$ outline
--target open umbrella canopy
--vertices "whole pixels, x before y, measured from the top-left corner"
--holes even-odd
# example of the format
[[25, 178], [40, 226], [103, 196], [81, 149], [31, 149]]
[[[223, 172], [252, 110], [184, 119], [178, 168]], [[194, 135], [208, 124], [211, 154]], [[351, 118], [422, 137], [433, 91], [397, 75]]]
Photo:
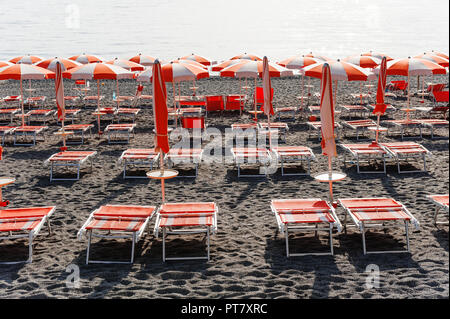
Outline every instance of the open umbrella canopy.
[[318, 59], [322, 61], [335, 61], [335, 60], [325, 56], [311, 52], [310, 53], [303, 55], [306, 57], [314, 58]]
[[12, 64], [14, 65], [4, 67], [0, 69], [0, 80], [6, 80], [10, 79], [19, 80], [34, 80], [54, 78], [55, 73], [46, 69], [34, 65], [26, 64]]
[[338, 60], [336, 61], [321, 62], [304, 68], [304, 75], [312, 77], [322, 79], [324, 65], [326, 62], [329, 66], [331, 75], [333, 81], [339, 80], [350, 81], [366, 81], [368, 78], [370, 73], [366, 70], [356, 65]]
[[363, 56], [369, 56], [374, 57], [380, 60], [384, 57], [386, 57], [387, 61], [388, 62], [394, 59], [390, 57], [383, 53], [375, 52], [371, 51], [360, 54]]
[[[189, 63], [178, 63], [170, 62], [170, 63], [162, 65], [161, 69], [163, 76], [165, 82], [173, 82], [188, 81], [200, 79], [209, 77], [209, 73], [207, 70], [198, 67]], [[152, 68], [149, 68], [139, 74], [136, 78], [137, 81], [142, 82], [148, 82], [152, 81], [153, 72]]]
[[441, 66], [444, 67], [449, 67], [449, 60], [440, 56], [434, 54], [428, 53], [423, 53], [425, 54], [418, 55], [413, 58], [419, 58], [423, 59], [436, 63]]
[[93, 63], [102, 62], [103, 60], [99, 57], [93, 55], [89, 55], [84, 53], [80, 55], [74, 55], [76, 56], [69, 57], [69, 59], [80, 63], [83, 64]]
[[148, 55], [142, 55], [140, 52], [139, 54], [130, 58], [129, 61], [137, 63], [141, 65], [148, 66], [152, 66], [154, 63], [156, 59], [156, 58], [153, 57]]
[[89, 80], [110, 79], [118, 80], [119, 79], [129, 79], [133, 78], [133, 73], [123, 68], [116, 65], [109, 64], [103, 63], [89, 63], [76, 67], [64, 72], [63, 75], [64, 78], [68, 78], [76, 80], [79, 79]]
[[251, 60], [236, 59], [234, 60], [227, 60], [215, 65], [211, 68], [211, 72], [212, 71], [218, 72], [221, 71], [225, 68], [229, 67], [229, 66], [243, 62], [248, 62]]
[[[435, 74], [446, 74], [445, 68], [435, 63], [428, 60], [418, 58], [414, 58], [408, 57], [409, 58], [397, 59], [387, 62], [387, 75], [419, 76], [420, 75], [429, 76]], [[377, 72], [378, 68], [374, 70]]]
[[206, 58], [202, 56], [197, 55], [193, 53], [190, 55], [184, 56], [179, 59], [186, 60], [188, 60], [197, 62], [203, 65], [207, 66], [218, 63], [217, 62], [210, 59]]
[[[230, 66], [224, 69], [220, 72], [220, 76], [224, 77], [251, 78], [262, 77], [263, 67], [263, 61], [249, 61], [247, 62], [241, 62]], [[273, 63], [268, 63], [269, 69], [269, 73], [271, 77], [275, 77], [292, 76], [294, 72], [277, 64]]]
[[126, 60], [115, 58], [114, 60], [108, 61], [105, 63], [119, 66], [127, 70], [132, 71], [141, 71], [145, 70], [145, 67], [144, 66], [134, 62], [127, 60]]
[[426, 54], [436, 55], [444, 58], [448, 60], [449, 60], [449, 56], [446, 54], [439, 52], [437, 52], [433, 50], [429, 52], [426, 52]]
[[304, 55], [296, 55], [298, 56], [293, 56], [289, 58], [283, 60], [277, 63], [278, 64], [289, 69], [302, 69], [307, 66], [317, 63], [321, 62], [322, 60], [316, 58], [303, 56]]
[[13, 63], [6, 61], [0, 61], [0, 68], [2, 68], [13, 65], [15, 63]]
[[355, 65], [357, 65], [363, 68], [376, 68], [381, 63], [381, 59], [372, 56], [354, 55], [355, 56], [350, 56], [342, 60], [345, 62], [351, 63]]
[[38, 56], [26, 55], [24, 56], [19, 56], [11, 59], [11, 60], [8, 61], [15, 64], [20, 64], [18, 63], [25, 64], [35, 64], [35, 63], [40, 61], [44, 59], [43, 58]]
[[198, 62], [192, 60], [188, 60], [180, 58], [177, 59], [170, 62], [175, 63], [179, 63], [193, 65], [197, 67], [201, 68], [208, 71], [207, 66], [206, 66]]
[[68, 59], [59, 58], [55, 57], [55, 58], [48, 59], [37, 62], [35, 65], [49, 70], [53, 72], [56, 72], [56, 66], [57, 62], [60, 62], [61, 66], [63, 72], [72, 68], [82, 65], [82, 64], [72, 60]]
[[231, 58], [229, 59], [231, 60], [241, 59], [248, 60], [257, 61], [261, 61], [263, 60], [259, 57], [255, 55], [246, 53], [245, 53], [238, 55]]

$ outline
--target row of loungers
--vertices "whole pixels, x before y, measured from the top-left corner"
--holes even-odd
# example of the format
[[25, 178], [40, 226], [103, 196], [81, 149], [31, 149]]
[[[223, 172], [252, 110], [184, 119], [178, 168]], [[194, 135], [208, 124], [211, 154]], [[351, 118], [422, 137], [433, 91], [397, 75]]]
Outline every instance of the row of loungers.
[[[156, 239], [161, 233], [162, 239], [162, 261], [171, 260], [203, 259], [210, 260], [210, 236], [217, 232], [218, 206], [213, 202], [189, 202], [187, 203], [166, 203], [157, 208], [153, 206], [119, 205], [104, 205], [93, 211], [79, 231], [77, 236], [80, 241], [84, 237], [88, 238], [86, 257], [86, 263], [134, 263], [135, 244], [144, 237], [149, 226], [151, 218], [156, 217], [153, 232]], [[346, 212], [343, 226], [336, 213], [336, 208], [328, 202], [317, 198], [310, 199], [275, 199], [271, 201], [271, 210], [275, 217], [279, 231], [284, 234], [287, 257], [309, 255], [333, 255], [333, 232], [335, 228], [339, 232], [351, 226], [358, 228], [361, 233], [363, 253], [391, 253], [410, 252], [409, 233], [409, 224], [419, 228], [419, 222], [403, 204], [391, 198], [344, 198], [338, 200], [338, 204]], [[44, 207], [18, 208], [0, 210], [0, 232], [5, 235], [0, 238], [4, 240], [28, 238], [29, 255], [26, 262], [32, 262], [33, 241], [46, 223], [51, 234], [50, 217], [54, 214], [56, 206]], [[405, 228], [406, 250], [368, 251], [366, 243], [366, 230], [374, 228], [397, 228], [399, 223]], [[125, 239], [132, 239], [131, 257], [129, 261], [90, 260], [92, 238]], [[206, 241], [206, 255], [166, 257], [166, 236], [173, 235], [195, 234], [204, 234]], [[313, 231], [316, 235], [320, 231], [329, 232], [329, 252], [291, 253], [289, 246], [289, 234], [295, 231]], [[427, 196], [437, 207], [433, 218], [437, 226], [437, 214], [439, 210], [449, 211], [449, 199], [448, 195], [431, 195]], [[11, 264], [24, 262], [10, 261], [2, 264]], [[347, 216], [351, 218], [352, 224], [347, 225]]]
[[[310, 175], [311, 169], [311, 162], [317, 160], [311, 148], [303, 146], [277, 146], [272, 148], [272, 152], [265, 148], [257, 148], [247, 147], [243, 148], [235, 147], [230, 149], [233, 158], [233, 162], [237, 169], [238, 177], [260, 177], [275, 173], [280, 168], [282, 176], [291, 175]], [[344, 157], [344, 165], [350, 163], [356, 163], [358, 173], [386, 173], [386, 161], [389, 159], [396, 160], [398, 173], [409, 173], [426, 172], [426, 158], [433, 154], [424, 147], [418, 143], [408, 142], [399, 142], [397, 143], [362, 144], [343, 144], [339, 145], [345, 150]], [[50, 165], [50, 181], [57, 180], [79, 180], [81, 166], [89, 160], [92, 168], [93, 157], [98, 153], [94, 151], [66, 151], [56, 153], [44, 162]], [[123, 152], [117, 161], [123, 166], [123, 178], [148, 178], [144, 175], [130, 174], [131, 168], [152, 169], [159, 161], [160, 154], [153, 149], [128, 149]], [[178, 177], [197, 177], [199, 166], [203, 159], [204, 150], [195, 148], [173, 148], [165, 155], [164, 160], [169, 167], [194, 166], [194, 175], [183, 175]], [[54, 172], [57, 167], [76, 167], [76, 177], [54, 178]], [[361, 163], [368, 163], [381, 161], [383, 165], [383, 171], [361, 170]], [[406, 170], [401, 168], [402, 162], [417, 162], [418, 158], [423, 160], [423, 169]], [[287, 166], [300, 166], [307, 167], [303, 172], [286, 172]], [[242, 174], [242, 169], [257, 166], [257, 173]], [[351, 161], [347, 159], [347, 155], [352, 157]]]

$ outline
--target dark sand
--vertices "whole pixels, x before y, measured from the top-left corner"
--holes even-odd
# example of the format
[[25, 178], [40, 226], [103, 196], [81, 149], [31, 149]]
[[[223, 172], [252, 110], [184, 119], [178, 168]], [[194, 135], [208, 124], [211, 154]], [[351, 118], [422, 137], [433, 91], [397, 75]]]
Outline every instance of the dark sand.
[[[394, 162], [389, 163], [387, 175], [357, 174], [355, 165], [344, 167], [342, 163], [343, 150], [338, 148], [339, 159], [334, 167], [348, 173], [348, 178], [334, 185], [335, 197], [392, 197], [406, 205], [421, 224], [420, 230], [411, 231], [411, 253], [363, 256], [360, 233], [355, 230], [334, 235], [335, 256], [285, 257], [285, 240], [279, 233], [270, 206], [270, 199], [319, 197], [326, 199], [328, 195], [327, 185], [319, 183], [310, 177], [282, 177], [279, 172], [266, 179], [238, 179], [234, 165], [201, 164], [198, 179], [177, 179], [166, 182], [167, 201], [215, 201], [219, 207], [218, 233], [211, 239], [211, 261], [162, 262], [162, 242], [150, 232], [138, 243], [134, 265], [85, 265], [87, 240], [77, 241], [76, 234], [91, 212], [103, 204], [160, 205], [160, 183], [144, 179], [122, 180], [122, 167], [117, 161], [122, 151], [128, 148], [152, 147], [153, 143], [152, 107], [146, 105], [137, 121], [136, 136], [129, 145], [108, 145], [105, 138], [91, 138], [84, 146], [70, 146], [70, 150], [96, 150], [98, 154], [92, 172], [84, 171], [80, 180], [75, 182], [49, 182], [49, 168], [43, 165], [45, 160], [62, 146], [60, 139], [52, 134], [58, 129], [54, 119], [44, 141], [32, 147], [5, 145], [4, 160], [0, 162], [0, 175], [16, 177], [16, 182], [3, 189], [4, 198], [11, 201], [10, 207], [57, 205], [56, 211], [51, 220], [54, 234], [47, 236], [45, 228], [34, 244], [34, 263], [11, 266], [0, 266], [0, 298], [290, 298], [449, 298], [448, 226], [435, 227], [432, 222], [434, 207], [424, 196], [435, 193], [448, 193], [449, 164], [448, 129], [440, 132], [444, 139], [430, 140], [428, 132], [420, 142], [434, 154], [428, 161], [428, 173], [398, 174]], [[326, 159], [321, 154], [320, 144], [316, 137], [308, 137], [305, 117], [297, 116], [295, 122], [290, 122], [286, 145], [309, 145], [320, 160], [312, 165], [312, 174], [326, 170]], [[300, 78], [272, 79], [275, 92], [275, 106], [293, 106], [299, 103], [295, 97], [300, 93]], [[405, 247], [402, 227], [395, 230], [371, 232], [367, 238], [370, 249]], [[129, 258], [130, 241], [97, 241], [93, 246], [93, 258]], [[209, 79], [198, 81], [199, 94], [238, 93], [238, 81], [233, 79]], [[196, 252], [204, 247], [200, 236], [169, 237], [168, 253]], [[327, 250], [327, 234], [320, 235], [321, 248], [311, 233], [297, 235], [291, 241], [291, 250]], [[3, 241], [0, 246], [0, 260], [10, 260], [27, 255], [26, 240]], [[209, 126], [219, 128], [222, 132], [234, 122], [250, 122], [250, 117], [247, 112], [240, 119], [238, 113], [225, 113], [222, 118], [219, 114], [211, 114], [206, 121]], [[359, 92], [359, 83], [339, 82], [338, 105], [356, 102], [348, 94]], [[369, 264], [378, 265], [380, 272], [380, 288], [368, 289], [365, 284], [368, 275], [365, 271]], [[33, 81], [32, 86], [38, 89], [35, 94], [49, 96], [48, 104], [53, 106], [54, 86], [52, 81]], [[80, 267], [80, 288], [66, 288], [67, 267], [73, 263]], [[18, 94], [19, 82], [8, 81], [0, 84], [0, 96]], [[114, 81], [103, 81], [102, 94], [106, 95], [105, 104], [111, 103]], [[120, 94], [134, 94], [137, 84], [133, 81], [122, 81]], [[83, 111], [83, 122], [96, 123], [90, 108]], [[406, 103], [406, 98], [388, 99], [394, 106], [400, 107]], [[73, 82], [65, 81], [66, 96], [72, 94]], [[319, 80], [313, 79], [314, 93], [319, 90]], [[182, 85], [184, 94], [189, 93], [190, 82]], [[448, 77], [435, 77], [434, 82], [448, 81]], [[342, 136], [338, 143], [356, 141]], [[338, 207], [338, 216], [343, 222], [344, 212]], [[419, 98], [413, 96], [412, 105], [419, 105]], [[382, 140], [399, 141], [398, 136]], [[399, 111], [394, 118], [405, 116]], [[144, 93], [151, 94], [147, 84]], [[424, 105], [433, 105], [429, 98]], [[173, 95], [169, 84], [168, 95]], [[413, 80], [413, 91], [417, 83]]]

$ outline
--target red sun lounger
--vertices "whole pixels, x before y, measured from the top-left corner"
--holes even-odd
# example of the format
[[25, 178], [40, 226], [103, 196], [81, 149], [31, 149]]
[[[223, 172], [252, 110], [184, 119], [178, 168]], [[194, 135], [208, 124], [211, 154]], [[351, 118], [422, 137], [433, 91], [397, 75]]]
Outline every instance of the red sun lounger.
[[[92, 158], [98, 153], [95, 151], [63, 151], [65, 152], [60, 152], [52, 155], [49, 159], [46, 160], [44, 164], [50, 164], [50, 182], [54, 180], [79, 180], [80, 174], [81, 165], [85, 163], [89, 158], [91, 161], [91, 172], [92, 170], [92, 165], [93, 161]], [[55, 167], [73, 167], [73, 166], [77, 168], [77, 174], [76, 178], [54, 178], [53, 176]]]
[[[380, 143], [381, 146], [390, 153], [392, 157], [396, 160], [398, 169], [398, 173], [409, 173], [426, 172], [426, 157], [433, 154], [420, 144], [412, 142], [394, 142], [392, 143]], [[418, 157], [423, 160], [423, 170], [401, 170], [400, 161], [408, 162], [410, 158], [417, 162]]]
[[195, 175], [185, 175], [181, 176], [179, 175], [176, 177], [191, 177], [196, 178], [198, 174], [198, 168], [200, 163], [202, 159], [203, 151], [202, 149], [173, 148], [165, 155], [165, 159], [168, 163], [169, 168], [175, 165], [189, 165], [191, 164], [195, 166]]
[[[105, 205], [93, 211], [78, 233], [78, 238], [80, 241], [85, 234], [88, 238], [88, 244], [86, 258], [86, 264], [93, 263], [124, 263], [128, 264], [134, 262], [134, 255], [135, 245], [144, 235], [148, 224], [154, 213], [156, 208], [153, 206], [116, 205]], [[102, 238], [123, 239], [131, 238], [132, 242], [131, 255], [130, 262], [113, 261], [89, 260], [92, 237]]]
[[[73, 135], [67, 137], [69, 137], [69, 138], [66, 143], [69, 144], [84, 144], [85, 136], [86, 133], [89, 132], [89, 135], [92, 136], [92, 132], [91, 131], [94, 126], [93, 124], [68, 124], [70, 125], [65, 125], [64, 128], [65, 132], [69, 132], [67, 131], [73, 132]], [[62, 132], [62, 129], [59, 129], [59, 132]]]
[[366, 113], [367, 115], [369, 113], [369, 109], [367, 107], [360, 105], [345, 105], [341, 106], [342, 109], [344, 114], [350, 116], [354, 115], [355, 117], [359, 115], [359, 117], [366, 117]]
[[[35, 145], [37, 140], [37, 135], [42, 133], [49, 128], [46, 126], [33, 126], [27, 125], [25, 126], [20, 126], [15, 128], [14, 131], [14, 145], [27, 146], [31, 145]], [[26, 142], [28, 136], [32, 136], [32, 142]], [[19, 142], [16, 141], [21, 137], [23, 141]]]
[[448, 132], [449, 126], [449, 122], [448, 120], [440, 119], [420, 119], [421, 125], [425, 128], [430, 129], [431, 138], [434, 139], [434, 131], [437, 129], [441, 128], [445, 129], [446, 132]]
[[83, 99], [85, 106], [89, 105], [93, 105], [97, 106], [98, 101], [102, 101], [104, 98], [104, 96], [102, 95], [100, 96], [87, 96], [83, 97]]
[[[134, 137], [134, 129], [137, 125], [133, 123], [125, 123], [123, 124], [111, 124], [106, 127], [105, 132], [107, 132], [108, 136], [108, 142], [109, 144], [118, 143], [129, 143], [130, 137], [132, 134]], [[123, 138], [123, 135], [125, 135], [126, 139]]]
[[133, 176], [127, 175], [127, 166], [139, 166], [147, 168], [151, 170], [153, 169], [153, 164], [156, 163], [159, 158], [160, 153], [155, 151], [154, 149], [126, 149], [119, 158], [119, 162], [123, 163], [123, 179], [130, 178], [148, 178], [146, 175], [142, 176]]
[[34, 97], [30, 97], [25, 100], [24, 103], [26, 105], [38, 107], [39, 106], [44, 107], [46, 99], [46, 96], [38, 96]]
[[[286, 141], [286, 136], [289, 129], [288, 125], [287, 123], [279, 122], [272, 122], [274, 123], [270, 123], [271, 133], [275, 132], [274, 136], [280, 136], [280, 137], [282, 141]], [[269, 127], [268, 123], [264, 122], [259, 122], [258, 125], [258, 133], [266, 135], [267, 138], [268, 136], [268, 127]]]
[[[407, 137], [405, 137], [405, 132], [409, 130], [413, 134], [417, 129], [419, 133], [418, 137], [422, 138], [422, 124], [420, 120], [412, 119], [403, 119], [401, 120], [388, 120], [383, 122], [388, 126], [398, 128], [399, 131], [401, 135], [401, 139], [403, 140]], [[411, 136], [408, 136], [413, 138], [417, 136], [418, 135], [409, 135]]]
[[342, 124], [344, 128], [344, 135], [347, 136], [346, 131], [347, 133], [347, 129], [349, 129], [355, 131], [357, 141], [358, 140], [359, 140], [360, 135], [362, 132], [366, 132], [370, 129], [368, 128], [377, 127], [377, 123], [374, 121], [370, 119], [365, 119], [363, 120], [343, 121]]
[[[270, 153], [267, 149], [263, 148], [245, 147], [234, 147], [230, 149], [233, 159], [238, 171], [238, 178], [243, 177], [259, 177], [263, 176], [267, 177], [268, 172], [267, 167], [271, 164], [272, 160]], [[259, 174], [241, 174], [241, 165], [257, 165], [259, 170]]]
[[446, 222], [438, 221], [437, 220], [438, 214], [441, 209], [449, 213], [449, 194], [442, 195], [438, 194], [433, 194], [435, 195], [427, 195], [427, 198], [436, 205], [436, 210], [435, 210], [433, 218], [435, 226], [439, 224], [444, 224], [448, 225], [448, 219]]
[[13, 134], [14, 130], [17, 127], [13, 126], [0, 126], [0, 131], [1, 143], [0, 145], [4, 145], [5, 139], [7, 135], [9, 135]]
[[14, 115], [18, 113], [20, 110], [17, 108], [3, 108], [5, 109], [0, 109], [0, 121], [7, 120], [12, 124], [14, 119]]
[[50, 234], [51, 231], [49, 219], [54, 212], [56, 207], [53, 206], [49, 207], [40, 207], [18, 208], [6, 209], [0, 210], [0, 240], [9, 240], [23, 238], [28, 238], [29, 242], [28, 246], [29, 248], [29, 253], [27, 261], [0, 262], [0, 264], [14, 264], [26, 262], [27, 263], [31, 263], [33, 250], [32, 244], [34, 239], [39, 233], [44, 224], [47, 223], [49, 232]]
[[[316, 255], [334, 255], [332, 231], [335, 226], [340, 233], [341, 229], [341, 225], [339, 220], [332, 205], [315, 197], [311, 199], [276, 199], [271, 201], [271, 209], [275, 216], [278, 227], [280, 232], [285, 235], [286, 251], [287, 257], [295, 256]], [[314, 231], [316, 235], [318, 231], [329, 231], [329, 236], [330, 252], [324, 253], [290, 253], [289, 246], [289, 231]]]
[[[357, 169], [357, 173], [382, 173], [386, 174], [386, 159], [391, 157], [390, 153], [381, 146], [369, 143], [367, 144], [339, 144], [346, 152], [344, 154], [344, 166], [351, 161], [347, 161], [347, 153], [354, 159], [350, 162], [353, 163], [356, 159]], [[364, 162], [369, 163], [379, 161], [377, 160], [382, 160], [383, 164], [383, 171], [367, 171], [369, 170], [361, 171], [360, 163]]]
[[[311, 148], [302, 146], [278, 146], [271, 149], [276, 155], [281, 167], [281, 172], [282, 176], [295, 175], [310, 175], [311, 167], [311, 161], [316, 160], [316, 158]], [[285, 163], [289, 163], [294, 164], [302, 163], [303, 161], [307, 161], [307, 168], [306, 173], [285, 173], [284, 171], [285, 167]]]
[[125, 108], [121, 107], [116, 110], [115, 113], [117, 117], [119, 122], [121, 118], [126, 118], [131, 119], [134, 124], [135, 121], [137, 116], [141, 109], [139, 108]]
[[[362, 236], [363, 251], [364, 255], [370, 253], [391, 253], [410, 252], [409, 237], [408, 227], [410, 222], [417, 230], [419, 227], [419, 223], [403, 204], [391, 198], [345, 198], [338, 200], [339, 204], [343, 207], [346, 212], [344, 223], [345, 230], [346, 230], [347, 214], [350, 216], [354, 224], [352, 226], [358, 227], [361, 232]], [[406, 250], [384, 251], [367, 251], [365, 235], [367, 229], [374, 228], [380, 228], [384, 229], [389, 228], [394, 228], [398, 227], [398, 223], [403, 223], [405, 228], [407, 249]]]
[[295, 107], [276, 107], [274, 110], [275, 116], [278, 116], [278, 120], [281, 121], [281, 115], [292, 117], [292, 120], [295, 120], [295, 117], [297, 113], [299, 110], [299, 108]]
[[77, 118], [78, 117], [81, 111], [81, 109], [67, 109], [69, 108], [65, 109], [65, 117], [70, 119], [73, 125], [75, 118]]
[[[386, 114], [391, 113], [393, 113], [397, 111], [397, 109], [393, 106], [391, 104], [387, 104], [386, 110], [385, 112]], [[376, 105], [372, 104], [367, 105], [367, 107], [370, 111], [371, 113], [371, 115], [374, 110]], [[387, 92], [385, 96], [390, 96]], [[391, 93], [394, 97], [395, 97], [395, 95]]]
[[16, 104], [16, 105], [20, 106], [20, 104], [22, 96], [7, 96], [3, 98], [3, 102], [8, 105], [12, 104]]
[[44, 126], [46, 124], [47, 120], [51, 119], [55, 114], [56, 112], [55, 110], [47, 109], [38, 109], [36, 110], [32, 110], [26, 113], [25, 115], [28, 121], [29, 125], [31, 121], [39, 121], [43, 122]]
[[[164, 203], [158, 210], [154, 230], [155, 238], [162, 231], [163, 263], [167, 260], [205, 259], [210, 260], [210, 235], [214, 234], [217, 230], [217, 222], [218, 206], [213, 202], [189, 202], [185, 203]], [[166, 237], [170, 234], [178, 235], [183, 234], [205, 234], [206, 238], [207, 252], [207, 256], [191, 257], [166, 257]]]
[[[310, 121], [306, 123], [308, 124], [309, 130], [308, 137], [311, 137], [311, 131], [316, 131], [317, 136], [320, 141], [322, 137], [321, 134], [321, 122], [319, 121]], [[335, 134], [338, 139], [339, 131], [342, 127], [338, 122], [335, 122]]]

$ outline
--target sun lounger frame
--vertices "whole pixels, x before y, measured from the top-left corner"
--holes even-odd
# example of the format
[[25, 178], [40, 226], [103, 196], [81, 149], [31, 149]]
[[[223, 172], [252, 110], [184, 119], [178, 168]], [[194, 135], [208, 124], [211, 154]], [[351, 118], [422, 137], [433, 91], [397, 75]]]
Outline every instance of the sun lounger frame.
[[[310, 255], [319, 256], [334, 255], [333, 240], [333, 229], [336, 225], [336, 227], [340, 233], [341, 227], [340, 222], [332, 205], [327, 202], [329, 209], [326, 211], [332, 216], [335, 221], [334, 223], [329, 222], [328, 227], [319, 227], [318, 223], [314, 223], [313, 222], [314, 226], [310, 225], [302, 225], [303, 223], [283, 223], [279, 215], [280, 213], [274, 206], [274, 199], [271, 202], [271, 209], [276, 219], [277, 225], [280, 232], [282, 235], [284, 233], [285, 240], [286, 254], [287, 258], [291, 257], [306, 256]], [[289, 230], [295, 232], [314, 231], [316, 238], [319, 231], [327, 231], [329, 234], [329, 238], [330, 252], [315, 252], [295, 253], [291, 253], [289, 249]], [[300, 209], [298, 213], [309, 213], [315, 211], [324, 211], [322, 210], [304, 209]], [[318, 201], [323, 201], [318, 198], [312, 198], [307, 200]], [[287, 200], [280, 199], [276, 201], [291, 201]], [[284, 213], [287, 211], [283, 211]]]
[[[93, 157], [98, 153], [95, 151], [91, 151], [91, 153], [75, 159], [71, 158], [63, 160], [51, 160], [55, 157], [60, 153], [53, 154], [50, 158], [45, 161], [44, 164], [50, 163], [50, 182], [55, 181], [74, 181], [79, 180], [80, 176], [81, 165], [85, 163], [86, 161], [90, 160], [90, 168], [92, 173], [93, 165]], [[76, 178], [53, 178], [54, 172], [56, 167], [77, 167]]]
[[446, 195], [439, 195], [433, 194], [435, 195], [429, 195], [425, 196], [436, 206], [433, 217], [434, 224], [437, 228], [438, 225], [448, 225], [450, 221], [439, 221], [437, 220], [438, 214], [441, 210], [445, 211], [449, 214], [449, 208], [448, 203], [446, 204], [443, 203], [435, 198], [435, 197], [440, 196], [447, 196], [447, 202], [448, 200], [448, 194]]
[[[21, 127], [16, 127], [13, 132], [14, 134], [14, 145], [17, 146], [29, 146], [36, 145], [37, 137], [37, 135], [49, 128], [46, 126], [25, 126], [25, 128], [34, 128], [34, 130], [25, 130], [23, 131], [20, 129], [24, 129]], [[20, 136], [24, 137], [26, 140], [26, 137], [31, 135], [32, 137], [32, 143], [24, 143], [26, 142], [18, 143], [16, 139]], [[45, 139], [44, 137], [43, 140]]]
[[[399, 206], [396, 208], [400, 208], [402, 212], [409, 216], [410, 220], [405, 219], [389, 220], [363, 221], [358, 219], [358, 218], [354, 213], [355, 208], [348, 207], [341, 201], [350, 200], [375, 200], [380, 199], [384, 200], [388, 198], [344, 198], [342, 199], [338, 199], [338, 203], [346, 212], [343, 225], [344, 226], [345, 234], [347, 234], [347, 227], [355, 227], [359, 229], [361, 233], [362, 239], [363, 253], [364, 255], [369, 254], [394, 253], [410, 253], [410, 248], [409, 223], [413, 224], [417, 229], [419, 226], [419, 222], [415, 218], [403, 204], [394, 200]], [[392, 224], [404, 223], [406, 243], [406, 250], [390, 250], [368, 251], [366, 241], [366, 231], [369, 229], [377, 229], [399, 228]], [[383, 211], [390, 208], [388, 207], [369, 207], [363, 209], [367, 211]], [[354, 223], [347, 226], [347, 214]]]
[[[318, 161], [314, 154], [311, 148], [307, 147], [305, 150], [301, 150], [284, 153], [282, 146], [281, 149], [277, 148], [272, 149], [277, 158], [277, 159], [280, 164], [281, 176], [301, 176], [310, 175], [311, 169], [311, 161]], [[284, 170], [285, 163], [296, 163], [300, 162], [301, 163], [305, 161], [307, 162], [307, 169], [305, 173], [285, 173]]]
[[[352, 147], [353, 144], [339, 144], [345, 150], [343, 162], [345, 166], [350, 161], [347, 161], [347, 154], [350, 154], [355, 160], [356, 158], [357, 172], [359, 174], [363, 173], [370, 174], [376, 174], [380, 173], [387, 174], [386, 165], [386, 159], [390, 158], [392, 157], [391, 153], [381, 148], [385, 153], [375, 152], [370, 152]], [[381, 159], [383, 163], [383, 171], [372, 170], [374, 171], [368, 170], [361, 170], [361, 163], [368, 162], [366, 163], [370, 164], [370, 159], [377, 160]], [[360, 145], [365, 145], [364, 143]], [[381, 158], [380, 156], [381, 153]]]
[[[393, 144], [397, 144], [402, 145], [398, 143], [382, 143], [380, 144], [385, 150], [391, 154], [391, 158], [394, 158], [396, 161], [399, 174], [406, 173], [427, 173], [426, 161], [426, 157], [433, 154], [420, 144], [416, 143], [411, 143], [405, 142], [405, 145], [411, 144], [415, 147], [423, 150], [423, 152], [409, 153], [411, 152], [396, 152], [394, 147], [389, 145]], [[404, 161], [409, 162], [407, 161], [411, 158], [415, 159], [420, 158], [423, 160], [423, 170], [401, 170], [400, 161]]]
[[[149, 178], [145, 175], [146, 176], [127, 175], [127, 166], [131, 165], [147, 167], [149, 166], [150, 170], [152, 170], [154, 165], [159, 159], [160, 153], [150, 153], [151, 149], [148, 154], [143, 154], [144, 149], [128, 149], [123, 152], [118, 161], [123, 163], [123, 179], [134, 178], [143, 178], [147, 179]], [[133, 159], [131, 150], [135, 150], [138, 154], [146, 157], [144, 158], [137, 158]]]
[[[10, 240], [24, 238], [28, 238], [28, 259], [23, 261], [18, 261], [0, 262], [0, 264], [7, 265], [11, 265], [25, 263], [32, 263], [33, 259], [32, 257], [33, 253], [33, 242], [34, 238], [38, 236], [40, 231], [45, 224], [47, 224], [49, 235], [51, 234], [51, 227], [49, 219], [54, 212], [57, 206], [49, 206], [50, 210], [46, 215], [37, 217], [21, 217], [13, 218], [13, 217], [5, 219], [0, 218], [0, 221], [20, 221], [26, 220], [33, 221], [31, 220], [41, 219], [39, 223], [31, 230], [24, 234], [13, 234], [13, 232], [9, 232], [9, 235], [5, 236], [0, 236], [0, 240]], [[15, 209], [7, 209], [6, 211], [11, 211]], [[45, 208], [43, 207], [35, 207], [38, 208]]]
[[[92, 124], [71, 124], [73, 125], [68, 125], [65, 127], [65, 131], [69, 131], [74, 133], [73, 134], [72, 136], [68, 135], [66, 142], [66, 144], [77, 145], [83, 145], [85, 140], [85, 133], [89, 131], [89, 135], [92, 139], [92, 128], [95, 126]], [[78, 135], [80, 137], [80, 141], [77, 140]], [[58, 130], [61, 132], [62, 130], [63, 129]]]
[[[257, 150], [258, 155], [253, 163], [249, 163], [248, 160], [250, 158], [255, 158], [254, 156], [243, 156], [236, 152], [236, 148], [231, 148], [231, 153], [233, 157], [235, 164], [237, 168], [238, 178], [245, 177], [267, 177], [268, 175], [266, 168], [264, 174], [241, 174], [241, 165], [251, 164], [251, 165], [260, 163], [259, 167], [264, 166], [268, 166], [271, 160], [270, 152], [266, 149], [258, 148], [244, 148], [244, 150]], [[260, 152], [264, 152], [265, 154], [264, 158], [266, 159], [266, 163], [260, 160], [261, 157], [259, 156]]]
[[[201, 151], [197, 153], [183, 154], [177, 154], [172, 151], [176, 149], [172, 149], [168, 152], [170, 153], [165, 154], [164, 159], [167, 163], [170, 169], [171, 168], [178, 164], [185, 165], [186, 165], [185, 161], [189, 161], [189, 164], [194, 164], [195, 174], [193, 175], [177, 175], [176, 178], [197, 178], [198, 174], [198, 169], [203, 157], [203, 150], [201, 149], [195, 149]], [[178, 161], [174, 159], [179, 159], [179, 163]], [[190, 149], [188, 150], [192, 150], [194, 149]]]
[[[108, 140], [108, 144], [128, 144], [130, 140], [130, 136], [134, 136], [134, 129], [136, 126], [135, 122], [131, 124], [111, 124], [106, 127], [105, 132], [107, 132]], [[122, 139], [118, 136], [122, 136], [125, 135], [127, 139]]]

